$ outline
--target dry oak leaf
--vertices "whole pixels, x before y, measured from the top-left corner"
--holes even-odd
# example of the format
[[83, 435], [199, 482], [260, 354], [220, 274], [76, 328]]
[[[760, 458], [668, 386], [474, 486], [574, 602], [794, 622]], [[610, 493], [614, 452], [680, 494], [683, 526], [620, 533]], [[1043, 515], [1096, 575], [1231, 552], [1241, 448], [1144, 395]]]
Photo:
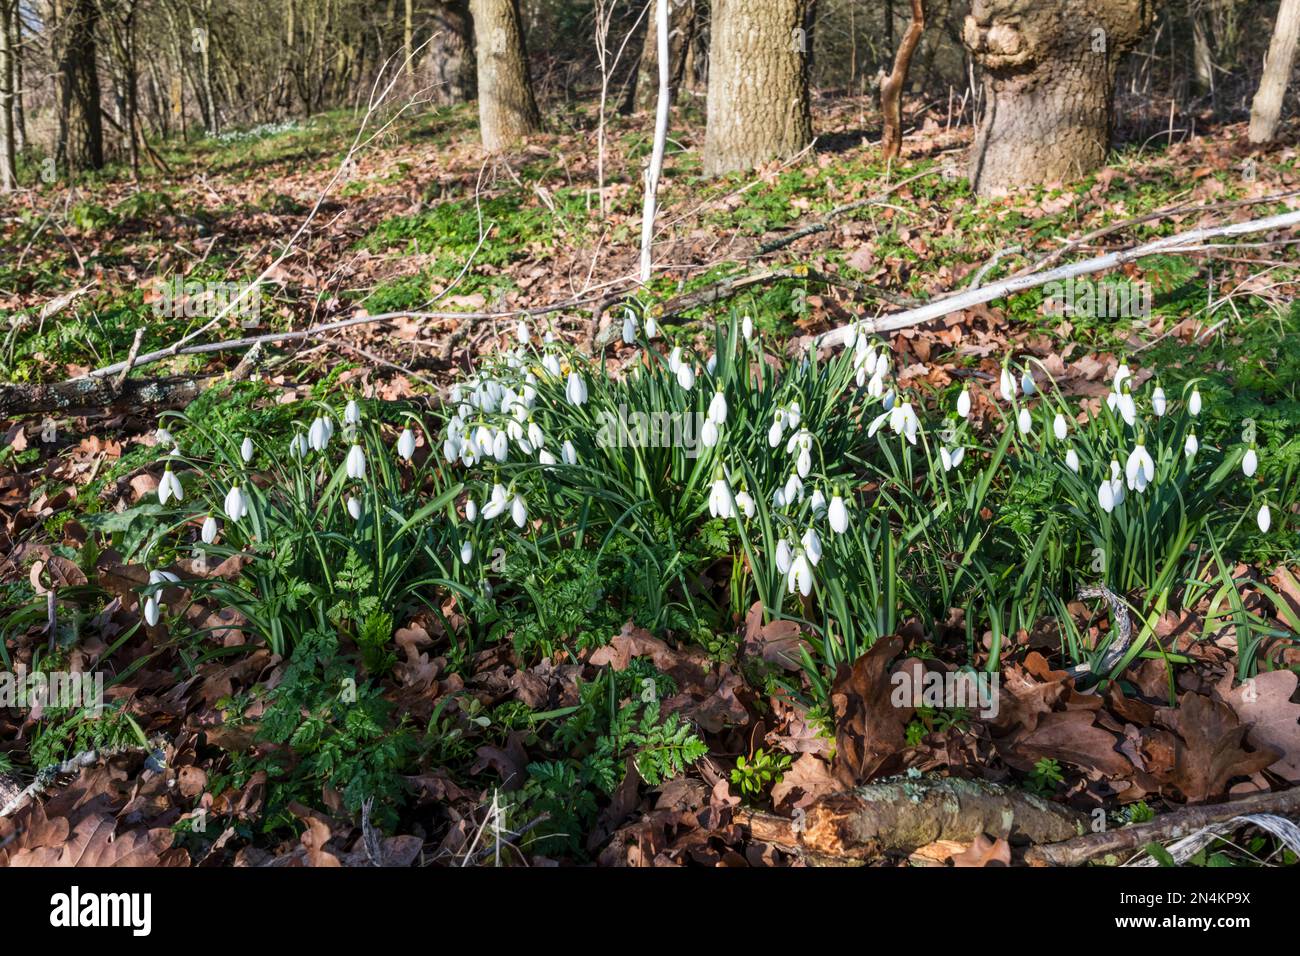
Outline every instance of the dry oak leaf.
[[903, 648], [903, 640], [895, 634], [881, 638], [851, 666], [841, 664], [832, 685], [830, 698], [836, 721], [836, 776], [848, 787], [865, 782], [888, 766], [906, 746], [905, 729], [913, 708], [893, 706], [888, 664]]
[[1025, 771], [1042, 758], [1052, 758], [1111, 777], [1125, 777], [1134, 772], [1131, 762], [1116, 750], [1118, 738], [1094, 724], [1094, 713], [1088, 709], [1048, 713], [1042, 717], [1033, 731], [1020, 733], [999, 748], [1007, 762]]
[[1233, 690], [1231, 671], [1227, 674], [1218, 689], [1220, 695], [1234, 711], [1241, 722], [1250, 726], [1245, 741], [1256, 749], [1272, 748], [1283, 754], [1277, 762], [1269, 766], [1270, 771], [1293, 783], [1300, 783], [1300, 704], [1290, 702], [1300, 680], [1294, 671], [1280, 670], [1258, 674]]
[[1250, 727], [1239, 723], [1237, 716], [1228, 705], [1188, 691], [1181, 697], [1177, 708], [1163, 708], [1157, 712], [1156, 720], [1182, 738], [1175, 746], [1173, 770], [1157, 775], [1161, 783], [1174, 786], [1192, 803], [1203, 802], [1223, 793], [1231, 779], [1238, 776], [1248, 776], [1273, 764], [1282, 755], [1272, 748], [1263, 748], [1256, 752], [1248, 752], [1241, 746]]
[[789, 808], [806, 808], [820, 797], [837, 791], [839, 786], [827, 763], [810, 753], [803, 753], [772, 788], [771, 797], [774, 806], [781, 807], [788, 803]]
[[168, 852], [174, 836], [168, 828], [126, 830], [115, 834], [117, 822], [111, 814], [95, 813], [83, 817], [76, 825], [70, 837], [63, 844], [21, 849], [9, 857], [8, 865], [12, 867], [43, 866], [72, 867], [146, 867], [188, 865], [188, 854]]

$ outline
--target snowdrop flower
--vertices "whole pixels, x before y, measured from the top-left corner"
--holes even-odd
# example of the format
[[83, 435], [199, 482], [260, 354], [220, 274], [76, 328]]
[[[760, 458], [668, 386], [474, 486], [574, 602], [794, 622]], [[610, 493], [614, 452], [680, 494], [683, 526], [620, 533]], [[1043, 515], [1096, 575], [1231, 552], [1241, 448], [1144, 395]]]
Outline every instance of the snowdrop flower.
[[155, 596], [151, 595], [145, 600], [144, 611], [144, 618], [148, 625], [152, 627], [157, 625], [160, 615], [160, 609], [158, 601]]
[[773, 509], [781, 509], [785, 507], [786, 501], [784, 490], [782, 487], [777, 487], [774, 492], [772, 499], [772, 505]]
[[224, 500], [224, 512], [230, 520], [236, 522], [240, 520], [247, 514], [248, 508], [246, 499], [239, 485], [235, 484], [231, 487]]
[[956, 409], [959, 416], [964, 419], [968, 418], [971, 410], [971, 400], [968, 388], [964, 387], [958, 397], [956, 405]]
[[509, 503], [506, 489], [500, 483], [496, 483], [493, 487], [488, 501], [483, 505], [482, 514], [485, 520], [492, 520], [503, 512]]
[[517, 527], [522, 528], [526, 525], [528, 515], [526, 503], [521, 495], [516, 494], [511, 503], [511, 517]]
[[1019, 411], [1017, 419], [1018, 428], [1021, 434], [1028, 434], [1032, 429], [1033, 422], [1032, 417], [1028, 408], [1022, 406]]
[[1187, 437], [1184, 447], [1185, 458], [1192, 459], [1197, 453], [1199, 449], [1199, 442], [1194, 432], [1190, 432]]
[[1023, 394], [1027, 397], [1034, 395], [1037, 390], [1035, 380], [1030, 370], [1026, 369], [1023, 373], [1021, 379], [1021, 387]]
[[815, 488], [810, 500], [810, 506], [813, 514], [820, 518], [826, 509], [826, 501], [823, 493], [820, 488]]
[[783, 538], [778, 541], [775, 558], [777, 568], [780, 573], [785, 574], [789, 571], [792, 563], [792, 555], [790, 547], [786, 540]]
[[1257, 514], [1257, 525], [1262, 533], [1267, 533], [1271, 526], [1271, 513], [1268, 504], [1264, 502], [1261, 506]]
[[499, 462], [504, 462], [508, 455], [509, 446], [506, 432], [499, 430], [493, 434], [492, 443], [492, 456]]
[[183, 489], [179, 480], [170, 467], [166, 467], [158, 487], [159, 503], [165, 505], [173, 496], [178, 502], [183, 500]]
[[344, 421], [346, 425], [354, 426], [360, 423], [361, 418], [361, 414], [359, 406], [355, 400], [349, 400], [345, 406]]
[[797, 402], [791, 402], [787, 409], [787, 423], [791, 429], [798, 428], [801, 420], [801, 411], [800, 404]]
[[543, 447], [538, 453], [538, 459], [541, 464], [545, 466], [552, 466], [556, 464], [557, 460], [553, 454]]
[[707, 414], [708, 419], [720, 425], [725, 423], [728, 412], [728, 405], [724, 394], [721, 390], [717, 390], [714, 395], [710, 403]]
[[632, 314], [629, 312], [625, 314], [622, 326], [622, 339], [625, 344], [634, 344], [636, 337], [636, 332], [637, 326], [636, 321]]
[[867, 384], [867, 391], [870, 396], [876, 398], [881, 398], [884, 393], [884, 372], [878, 367], [876, 372], [872, 376], [870, 380]]
[[843, 534], [847, 530], [848, 520], [847, 510], [844, 500], [839, 494], [832, 496], [828, 508], [827, 516], [830, 529], [837, 534]]
[[648, 316], [645, 321], [645, 329], [647, 338], [652, 339], [656, 338], [658, 334], [658, 328], [657, 323], [653, 316]]
[[704, 447], [709, 448], [715, 447], [718, 443], [720, 436], [717, 424], [711, 419], [706, 419], [701, 429], [700, 440]]
[[174, 449], [177, 443], [169, 430], [163, 427], [158, 427], [155, 432], [155, 442], [159, 445], [171, 445]]
[[801, 540], [806, 555], [814, 566], [819, 562], [823, 552], [821, 541], [814, 527], [809, 527], [805, 532]]
[[291, 456], [299, 458], [304, 457], [309, 449], [308, 439], [304, 434], [300, 432], [291, 439], [289, 448]]
[[710, 514], [715, 517], [730, 518], [734, 516], [730, 492], [725, 479], [720, 474], [712, 483], [708, 500], [708, 506]]
[[1103, 480], [1098, 490], [1098, 500], [1101, 507], [1107, 514], [1112, 513], [1116, 504], [1114, 497], [1114, 488], [1110, 480]]
[[218, 531], [218, 524], [213, 516], [206, 516], [201, 529], [201, 539], [204, 544], [211, 544], [215, 541]]
[[515, 331], [516, 339], [520, 345], [527, 345], [531, 337], [529, 328], [527, 322], [521, 319], [516, 324]]
[[796, 470], [800, 478], [807, 477], [811, 469], [811, 456], [812, 436], [806, 429], [795, 434], [787, 445], [787, 454], [797, 448], [796, 465]]
[[346, 508], [349, 515], [355, 520], [360, 520], [362, 509], [360, 500], [354, 496], [349, 495], [346, 501]]
[[754, 329], [752, 318], [748, 315], [746, 315], [742, 318], [741, 329], [744, 339], [748, 340], [752, 339]]
[[667, 363], [670, 371], [676, 376], [682, 366], [682, 350], [680, 346], [674, 346], [670, 353]]
[[1125, 467], [1125, 475], [1128, 488], [1142, 493], [1155, 476], [1155, 465], [1152, 458], [1140, 440], [1129, 454]]
[[756, 513], [756, 505], [753, 499], [747, 492], [742, 490], [735, 495], [735, 503], [746, 518], [753, 518]]
[[[1256, 449], [1252, 446], [1245, 454], [1242, 460], [1242, 471], [1246, 477], [1253, 477], [1257, 470], [1258, 464], [1258, 459]], [[176, 496], [179, 501], [180, 496], [178, 492]]]
[[323, 451], [327, 445], [332, 434], [332, 429], [325, 418], [318, 416], [312, 423], [309, 429], [307, 440], [309, 447], [315, 451]]
[[543, 447], [545, 443], [545, 437], [540, 427], [536, 422], [530, 421], [527, 428], [527, 440], [531, 447], [535, 449]]
[[588, 390], [585, 381], [576, 371], [571, 371], [568, 377], [566, 387], [566, 397], [570, 404], [580, 407], [586, 403], [588, 398]]
[[459, 556], [462, 564], [467, 564], [472, 560], [473, 554], [473, 547], [471, 542], [468, 540], [462, 543]]
[[543, 369], [553, 378], [560, 378], [562, 371], [558, 357], [553, 353], [548, 353], [543, 357], [542, 364]]
[[689, 364], [683, 364], [680, 365], [676, 371], [676, 378], [679, 385], [684, 391], [690, 391], [695, 383], [696, 375], [694, 368]]
[[163, 584], [179, 584], [180, 580], [179, 576], [172, 572], [161, 570], [151, 570], [148, 580], [150, 585]]
[[416, 443], [414, 434], [410, 428], [407, 428], [402, 431], [397, 443], [397, 452], [400, 458], [408, 462], [412, 459], [415, 449]]
[[778, 408], [775, 413], [774, 420], [768, 432], [768, 440], [769, 446], [774, 448], [780, 443], [783, 433], [786, 420], [786, 412], [784, 408]]
[[945, 472], [949, 471], [953, 468], [958, 466], [964, 458], [964, 446], [959, 446], [951, 450], [946, 447], [940, 447], [940, 454], [941, 464]]
[[254, 455], [254, 446], [250, 437], [245, 436], [242, 441], [240, 451], [242, 459], [245, 463], [250, 463]]
[[1005, 401], [1010, 402], [1014, 400], [1016, 393], [1016, 381], [1008, 366], [1002, 366], [999, 384], [999, 390], [1002, 397]]
[[465, 509], [465, 516], [467, 521], [472, 523], [476, 520], [478, 513], [478, 507], [475, 501], [471, 498], [466, 500]]
[[1163, 417], [1167, 410], [1167, 398], [1163, 388], [1157, 385], [1152, 394], [1152, 400], [1153, 412], [1156, 417]]
[[576, 450], [571, 441], [566, 439], [561, 450], [561, 456], [564, 463], [569, 466], [575, 466], [577, 463], [577, 455]]
[[1068, 431], [1068, 424], [1064, 415], [1058, 412], [1054, 418], [1053, 427], [1055, 437], [1059, 440], [1063, 441], [1067, 437]]
[[804, 497], [804, 486], [798, 474], [791, 474], [784, 486], [783, 490], [786, 504], [794, 504], [802, 501]]
[[346, 473], [349, 478], [356, 480], [364, 478], [366, 467], [365, 455], [360, 445], [354, 443], [349, 452], [346, 459]]
[[1080, 462], [1076, 451], [1072, 447], [1067, 450], [1066, 457], [1066, 463], [1068, 468], [1073, 472], [1077, 474], [1080, 469]]
[[1202, 405], [1202, 400], [1198, 388], [1194, 387], [1188, 403], [1188, 409], [1190, 414], [1195, 417], [1199, 415]]
[[812, 572], [808, 557], [801, 551], [794, 559], [787, 573], [787, 585], [788, 593], [794, 593], [796, 588], [802, 596], [807, 596], [811, 593], [812, 585]]

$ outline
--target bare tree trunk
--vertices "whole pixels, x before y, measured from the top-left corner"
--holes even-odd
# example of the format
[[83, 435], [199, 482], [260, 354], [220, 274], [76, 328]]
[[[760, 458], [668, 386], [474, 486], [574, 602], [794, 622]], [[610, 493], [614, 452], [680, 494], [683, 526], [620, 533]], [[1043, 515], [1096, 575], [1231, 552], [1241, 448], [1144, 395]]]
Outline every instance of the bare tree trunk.
[[19, 153], [27, 147], [24, 83], [22, 20], [18, 0], [14, 0], [10, 25], [9, 47], [13, 55], [14, 85], [15, 148]]
[[413, 8], [414, 0], [405, 0], [404, 13], [403, 47], [405, 62], [404, 66], [408, 80], [413, 81], [415, 73], [413, 30], [414, 13]]
[[433, 35], [428, 45], [425, 61], [431, 87], [430, 94], [433, 102], [443, 105], [454, 105], [474, 99], [476, 92], [473, 21], [470, 15], [468, 0], [440, 0], [433, 8]]
[[[651, 18], [646, 30], [636, 73], [623, 104], [623, 111], [631, 113], [647, 112], [657, 107], [658, 75], [658, 54], [653, 18]], [[695, 35], [696, 13], [694, 0], [673, 0], [670, 13], [669, 43], [670, 89], [674, 94], [684, 81], [687, 59], [686, 53]]]
[[99, 14], [95, 0], [55, 0], [57, 30], [61, 35], [61, 47], [57, 55], [58, 127], [57, 165], [72, 172], [101, 168], [104, 164], [100, 94], [97, 67], [95, 32]]
[[0, 0], [0, 192], [9, 192], [17, 187], [15, 129], [13, 104], [15, 84], [14, 60], [17, 50], [11, 46], [12, 34], [10, 27], [11, 18], [17, 16], [16, 0]]
[[1152, 0], [974, 0], [964, 26], [964, 42], [983, 69], [984, 107], [972, 153], [970, 178], [979, 195], [992, 195], [1024, 186], [1076, 179], [1104, 162], [1110, 145], [1115, 77], [1120, 60], [1148, 31], [1154, 17]]
[[492, 152], [503, 150], [521, 138], [540, 129], [541, 122], [529, 75], [527, 57], [518, 8], [516, 0], [470, 0], [476, 44], [477, 80], [481, 138], [485, 148]]
[[924, 0], [911, 0], [911, 21], [896, 54], [892, 71], [881, 85], [881, 103], [883, 123], [882, 156], [886, 161], [896, 159], [901, 152], [902, 138], [902, 95], [913, 54], [924, 32], [926, 12]]
[[704, 173], [711, 175], [750, 168], [772, 159], [791, 156], [808, 145], [812, 137], [807, 75], [806, 0], [715, 0], [712, 9]]
[[1296, 55], [1297, 43], [1300, 39], [1300, 0], [1282, 0], [1270, 45], [1265, 60], [1263, 73], [1259, 87], [1253, 101], [1248, 136], [1252, 144], [1270, 143], [1276, 135], [1286, 90]]

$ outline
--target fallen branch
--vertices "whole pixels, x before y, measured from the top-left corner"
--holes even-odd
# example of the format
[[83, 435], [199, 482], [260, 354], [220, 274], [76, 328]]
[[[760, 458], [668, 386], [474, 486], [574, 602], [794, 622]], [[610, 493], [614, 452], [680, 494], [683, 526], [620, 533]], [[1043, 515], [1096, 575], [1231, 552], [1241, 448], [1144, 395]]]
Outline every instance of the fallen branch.
[[739, 815], [738, 822], [748, 827], [754, 839], [797, 850], [811, 863], [843, 865], [872, 858], [887, 851], [908, 852], [942, 839], [970, 844], [982, 834], [1023, 843], [1061, 842], [1086, 831], [1087, 818], [1079, 812], [1017, 789], [983, 781], [954, 778], [920, 778], [868, 785], [817, 800], [798, 821], [758, 812]]
[[42, 412], [71, 413], [114, 406], [154, 410], [183, 407], [196, 398], [210, 379], [176, 377], [164, 379], [127, 379], [119, 386], [116, 380], [100, 379], [78, 379], [50, 384], [0, 383], [0, 419], [17, 417]]
[[762, 244], [758, 247], [757, 254], [762, 255], [781, 249], [805, 237], [826, 231], [831, 228], [831, 220], [848, 212], [864, 207], [881, 203], [890, 195], [908, 184], [936, 173], [936, 169], [928, 169], [922, 172], [892, 184], [882, 192], [870, 197], [843, 204], [832, 209], [819, 221]]
[[884, 333], [930, 321], [981, 304], [1051, 283], [1108, 270], [1157, 253], [1174, 252], [1209, 239], [1253, 234], [1300, 225], [1300, 211], [1227, 225], [1202, 228], [1170, 236], [1141, 245], [1038, 273], [1010, 278], [989, 285], [944, 297], [919, 307], [873, 319], [865, 318], [829, 331], [814, 339], [815, 346], [828, 348], [850, 344], [859, 326], [870, 333]]
[[1241, 815], [1265, 813], [1294, 816], [1300, 815], [1300, 787], [1284, 791], [1256, 794], [1226, 803], [1188, 807], [1163, 815], [1149, 822], [1082, 836], [1062, 842], [1036, 846], [1025, 853], [1025, 863], [1036, 866], [1065, 866], [1080, 865], [1102, 856], [1137, 851], [1149, 844], [1181, 839], [1203, 828]]

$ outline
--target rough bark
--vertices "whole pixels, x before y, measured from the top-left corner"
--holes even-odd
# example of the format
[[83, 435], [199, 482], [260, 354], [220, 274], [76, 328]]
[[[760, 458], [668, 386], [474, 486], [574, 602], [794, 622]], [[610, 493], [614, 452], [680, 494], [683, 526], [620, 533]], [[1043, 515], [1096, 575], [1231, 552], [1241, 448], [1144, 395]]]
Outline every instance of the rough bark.
[[540, 129], [541, 122], [529, 75], [527, 57], [516, 0], [470, 0], [476, 44], [477, 79], [481, 139], [485, 148], [494, 152], [504, 150], [523, 137]]
[[6, 192], [16, 188], [16, 133], [14, 119], [15, 61], [16, 49], [11, 47], [12, 36], [11, 19], [17, 16], [16, 0], [0, 0], [0, 192]]
[[56, 0], [54, 7], [60, 46], [57, 52], [58, 128], [57, 165], [72, 172], [101, 168], [104, 164], [102, 129], [95, 35], [99, 14], [96, 0]]
[[431, 12], [433, 35], [428, 45], [425, 59], [424, 82], [430, 87], [429, 94], [433, 102], [440, 105], [452, 105], [467, 102], [476, 96], [476, 68], [474, 60], [473, 22], [470, 15], [468, 0], [446, 0], [435, 4]]
[[789, 157], [806, 147], [812, 138], [807, 71], [806, 0], [715, 0], [712, 9], [704, 173], [711, 175], [752, 168], [771, 159]]
[[[649, 17], [636, 72], [623, 105], [624, 112], [640, 113], [654, 110], [657, 104], [658, 78], [658, 56], [653, 17]], [[694, 0], [672, 0], [670, 11], [669, 42], [670, 90], [674, 98], [685, 77], [686, 55], [695, 33], [696, 16]]]
[[1251, 143], [1264, 144], [1272, 141], [1276, 135], [1286, 90], [1293, 66], [1300, 34], [1300, 0], [1282, 0], [1271, 42], [1265, 60], [1260, 84], [1253, 101], [1248, 135]]
[[963, 40], [983, 72], [985, 104], [972, 153], [970, 179], [977, 193], [988, 196], [1026, 186], [1074, 180], [1105, 162], [1112, 131], [1112, 103], [1116, 72], [1121, 59], [1151, 29], [1155, 0], [975, 0], [965, 21]]
[[897, 159], [901, 151], [902, 139], [902, 94], [914, 52], [924, 32], [926, 14], [924, 0], [911, 0], [911, 21], [896, 54], [892, 70], [881, 86], [881, 103], [883, 123], [882, 156], [885, 160]]

